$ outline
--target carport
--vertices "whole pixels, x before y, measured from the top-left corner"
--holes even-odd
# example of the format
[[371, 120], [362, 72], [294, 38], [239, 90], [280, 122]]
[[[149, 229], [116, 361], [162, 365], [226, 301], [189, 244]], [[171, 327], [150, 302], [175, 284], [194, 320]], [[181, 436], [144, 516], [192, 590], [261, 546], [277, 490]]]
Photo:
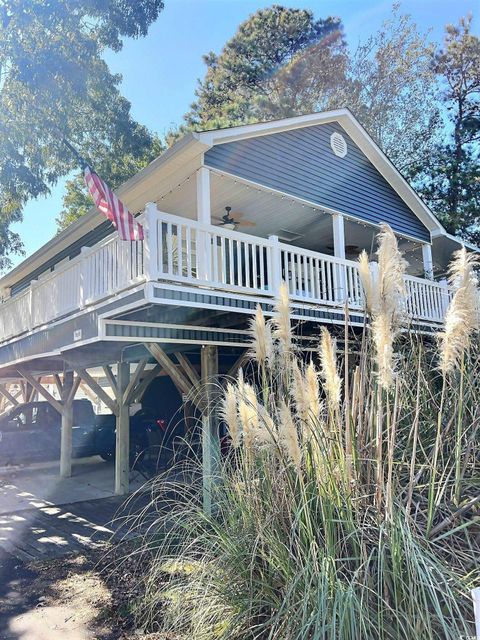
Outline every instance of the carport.
[[[78, 496], [80, 500], [114, 494], [122, 495], [139, 486], [145, 480], [136, 477], [131, 485], [129, 450], [130, 425], [129, 406], [140, 401], [155, 377], [168, 376], [180, 395], [195, 412], [202, 424], [202, 448], [204, 467], [204, 496], [206, 509], [210, 504], [210, 481], [219, 457], [218, 423], [212, 408], [221, 389], [220, 377], [234, 375], [243, 361], [245, 353], [245, 333], [194, 327], [189, 330], [170, 328], [167, 337], [156, 336], [157, 327], [127, 320], [116, 320], [116, 328], [121, 327], [124, 334], [142, 331], [142, 342], [132, 341], [130, 335], [90, 344], [84, 344], [44, 357], [28, 359], [0, 369], [0, 395], [4, 398], [3, 407], [16, 404], [23, 400], [44, 399], [61, 414], [61, 444], [59, 464], [18, 471], [17, 480], [24, 478], [24, 485], [17, 487], [19, 493], [25, 492], [26, 499], [71, 502]], [[92, 398], [98, 398], [115, 415], [116, 431], [114, 482], [112, 482], [112, 465], [92, 461], [76, 460], [72, 469], [72, 403], [80, 388]], [[49, 498], [30, 489], [49, 485], [55, 488]], [[56, 394], [52, 393], [52, 380], [55, 384]], [[99, 369], [102, 373], [101, 380], [98, 375]]]

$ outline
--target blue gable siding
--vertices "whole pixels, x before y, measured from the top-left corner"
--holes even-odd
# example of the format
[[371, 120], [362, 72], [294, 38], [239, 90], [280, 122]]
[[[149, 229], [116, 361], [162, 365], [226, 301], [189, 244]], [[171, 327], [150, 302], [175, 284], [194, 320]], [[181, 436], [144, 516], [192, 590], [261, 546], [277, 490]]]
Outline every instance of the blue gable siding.
[[[333, 123], [308, 127], [216, 145], [205, 153], [205, 164], [212, 168], [230, 173], [237, 176], [364, 220], [371, 223], [387, 222], [398, 234], [404, 234], [423, 241], [430, 241], [430, 234], [428, 230], [341, 127]], [[344, 159], [334, 155], [330, 145], [330, 136], [335, 131], [341, 133], [347, 142], [348, 152]]]

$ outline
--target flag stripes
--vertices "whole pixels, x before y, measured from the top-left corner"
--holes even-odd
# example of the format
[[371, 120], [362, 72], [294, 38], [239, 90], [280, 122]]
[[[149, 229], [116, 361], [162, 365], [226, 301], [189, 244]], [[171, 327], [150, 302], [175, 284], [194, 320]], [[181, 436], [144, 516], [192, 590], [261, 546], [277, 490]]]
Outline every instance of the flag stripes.
[[87, 166], [85, 170], [85, 180], [86, 184], [98, 210], [109, 219], [118, 231], [119, 238], [123, 240], [144, 240], [144, 234], [142, 225], [137, 222], [134, 217], [128, 209], [99, 176]]

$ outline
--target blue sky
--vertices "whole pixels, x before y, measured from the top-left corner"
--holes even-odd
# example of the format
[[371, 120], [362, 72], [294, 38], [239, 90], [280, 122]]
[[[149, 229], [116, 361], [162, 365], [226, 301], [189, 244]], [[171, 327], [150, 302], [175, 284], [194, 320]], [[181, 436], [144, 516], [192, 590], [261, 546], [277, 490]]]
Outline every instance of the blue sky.
[[[259, 0], [165, 0], [165, 8], [145, 39], [126, 41], [123, 50], [118, 54], [109, 53], [106, 57], [111, 69], [123, 76], [122, 91], [132, 104], [132, 113], [136, 119], [161, 135], [173, 124], [178, 124], [193, 100], [197, 79], [203, 77], [205, 69], [201, 56], [212, 50], [219, 53], [224, 43], [235, 33], [237, 25], [258, 9], [270, 6], [274, 2], [263, 2]], [[353, 46], [373, 33], [391, 13], [392, 1], [344, 0], [293, 0], [282, 2], [276, 2], [290, 7], [311, 9], [317, 18], [332, 15], [341, 16], [349, 45]], [[62, 206], [63, 181], [53, 189], [50, 197], [30, 202], [25, 209], [23, 222], [13, 227], [22, 237], [27, 255], [31, 254], [54, 235], [56, 230], [55, 220]], [[477, 0], [405, 0], [401, 3], [402, 11], [410, 14], [422, 30], [431, 30], [432, 39], [441, 40], [444, 26], [447, 22], [457, 22], [458, 18], [470, 12], [476, 17], [480, 5]], [[477, 19], [474, 24], [474, 32], [479, 32]], [[20, 262], [22, 257], [13, 257], [14, 264]]]

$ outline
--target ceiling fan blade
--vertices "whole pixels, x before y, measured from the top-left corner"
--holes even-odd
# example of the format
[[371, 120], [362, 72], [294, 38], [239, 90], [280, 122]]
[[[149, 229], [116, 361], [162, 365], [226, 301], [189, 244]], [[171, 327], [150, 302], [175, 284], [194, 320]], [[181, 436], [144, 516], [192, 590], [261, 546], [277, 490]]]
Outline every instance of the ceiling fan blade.
[[239, 226], [250, 227], [256, 227], [256, 223], [250, 220], [244, 219], [239, 219], [238, 222]]

